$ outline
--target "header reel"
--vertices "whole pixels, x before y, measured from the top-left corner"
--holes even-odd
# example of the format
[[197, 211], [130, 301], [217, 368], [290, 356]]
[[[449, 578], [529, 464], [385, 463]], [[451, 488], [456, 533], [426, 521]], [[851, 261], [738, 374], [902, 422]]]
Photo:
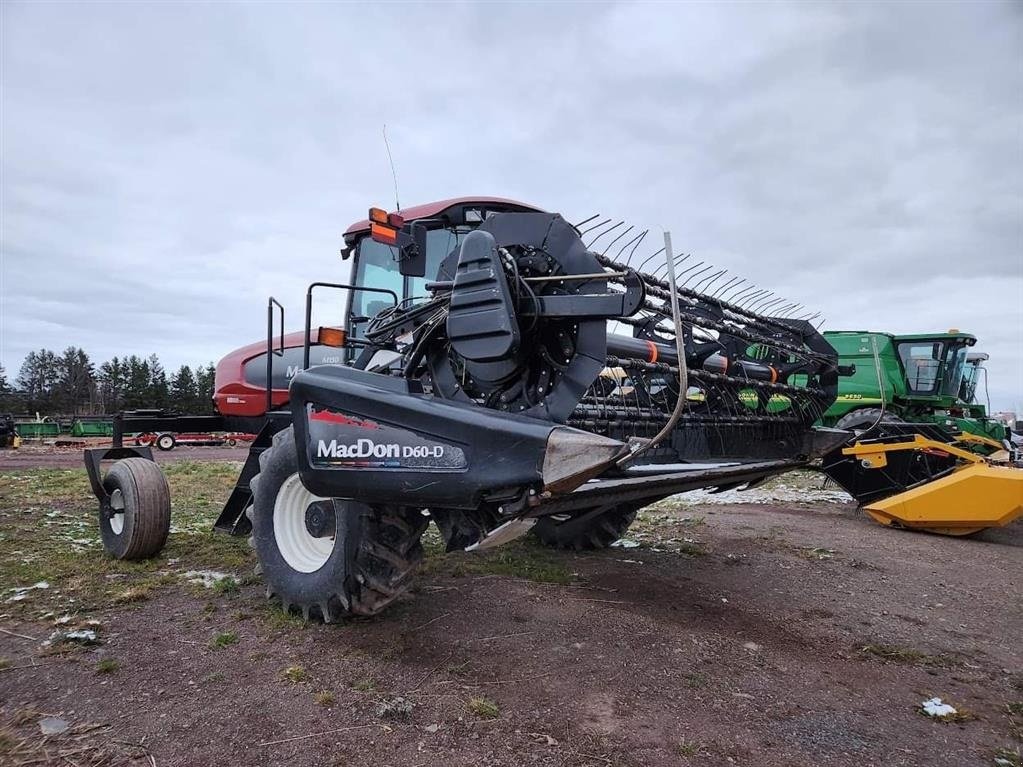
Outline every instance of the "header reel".
[[[668, 422], [682, 397], [679, 423], [647, 460], [671, 463], [690, 460], [790, 458], [816, 453], [810, 439], [812, 425], [836, 397], [838, 371], [836, 354], [807, 318], [762, 316], [750, 303], [702, 293], [682, 282], [677, 288], [687, 380], [685, 391], [679, 391], [681, 374], [669, 282], [652, 274], [585, 247], [577, 229], [556, 214], [506, 213], [490, 217], [441, 263], [435, 282], [427, 284], [433, 299], [377, 315], [366, 334], [375, 347], [403, 352], [401, 374], [437, 397], [568, 425], [626, 443], [655, 436]], [[608, 332], [614, 322], [625, 332]]]

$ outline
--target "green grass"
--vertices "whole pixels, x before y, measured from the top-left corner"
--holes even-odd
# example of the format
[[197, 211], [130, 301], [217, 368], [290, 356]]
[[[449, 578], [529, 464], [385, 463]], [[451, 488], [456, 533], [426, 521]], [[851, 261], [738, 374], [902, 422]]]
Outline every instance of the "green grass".
[[701, 743], [683, 737], [677, 746], [677, 751], [679, 755], [687, 759], [705, 752], [705, 750]]
[[219, 579], [213, 583], [212, 590], [216, 593], [222, 595], [238, 593], [240, 586], [239, 582], [233, 577], [229, 576], [229, 577]]
[[301, 666], [296, 665], [286, 668], [282, 673], [283, 677], [289, 681], [295, 683], [301, 683], [309, 680], [310, 676], [307, 670]]
[[497, 704], [486, 697], [478, 696], [469, 698], [466, 704], [466, 711], [481, 719], [494, 719], [498, 718], [500, 714], [500, 710]]
[[319, 705], [328, 708], [332, 706], [336, 703], [336, 699], [333, 693], [329, 691], [321, 691], [314, 694], [314, 701]]
[[[213, 532], [212, 525], [237, 478], [238, 468], [235, 464], [183, 461], [163, 466], [171, 489], [172, 507], [172, 531], [164, 551], [155, 559], [139, 562], [116, 561], [105, 555], [100, 542], [96, 499], [92, 494], [84, 469], [37, 469], [0, 472], [0, 590], [47, 581], [51, 588], [29, 592], [24, 600], [5, 604], [5, 610], [17, 618], [34, 618], [47, 611], [66, 611], [70, 598], [79, 612], [142, 601], [159, 589], [182, 581], [181, 573], [190, 569], [211, 569], [236, 572], [250, 569], [255, 557], [244, 540]], [[238, 587], [237, 581], [221, 585], [217, 593], [229, 593]]]
[[375, 690], [377, 686], [375, 680], [367, 678], [356, 681], [352, 686], [353, 689], [359, 692], [370, 692]]
[[211, 648], [215, 650], [220, 650], [235, 644], [239, 641], [238, 635], [232, 631], [226, 631], [224, 632], [220, 632], [214, 636], [210, 643]]
[[96, 672], [99, 674], [111, 674], [115, 672], [119, 669], [119, 663], [113, 659], [106, 658], [99, 661], [96, 665]]
[[523, 539], [508, 544], [492, 551], [447, 554], [438, 542], [426, 540], [426, 555], [422, 570], [424, 574], [444, 574], [456, 577], [498, 575], [548, 583], [567, 584], [573, 582], [568, 557], [561, 553], [553, 551], [530, 539]]
[[950, 656], [942, 654], [930, 654], [913, 648], [884, 644], [867, 644], [857, 649], [860, 655], [868, 657], [874, 657], [890, 662], [906, 665], [912, 665], [937, 668], [952, 668], [962, 665], [958, 660]]

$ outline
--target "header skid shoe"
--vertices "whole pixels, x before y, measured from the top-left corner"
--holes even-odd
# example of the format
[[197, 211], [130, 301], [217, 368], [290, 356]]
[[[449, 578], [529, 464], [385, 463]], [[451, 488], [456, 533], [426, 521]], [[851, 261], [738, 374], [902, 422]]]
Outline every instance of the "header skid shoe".
[[416, 390], [415, 381], [348, 368], [324, 365], [298, 373], [291, 384], [292, 413], [296, 431], [299, 469], [302, 482], [312, 492], [323, 497], [350, 498], [365, 503], [383, 503], [474, 509], [487, 500], [502, 502], [547, 491], [553, 494], [568, 493], [612, 464], [627, 449], [624, 443], [554, 423], [430, 396]]

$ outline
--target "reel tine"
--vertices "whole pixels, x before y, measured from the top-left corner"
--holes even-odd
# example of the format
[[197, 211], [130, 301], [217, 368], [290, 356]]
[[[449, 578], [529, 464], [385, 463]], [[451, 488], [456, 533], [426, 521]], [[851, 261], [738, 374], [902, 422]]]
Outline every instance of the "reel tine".
[[[639, 237], [636, 242], [633, 246], [628, 255], [625, 261], [627, 265], [631, 266], [631, 260], [636, 250], [642, 242], [645, 237], [648, 234], [649, 230], [644, 230]], [[628, 245], [623, 246], [623, 250]], [[621, 255], [621, 252], [618, 254]]]
[[[674, 264], [677, 267], [683, 263], [692, 256], [690, 254], [680, 254], [675, 260]], [[667, 261], [653, 270], [652, 274], [655, 276], [659, 276], [660, 270], [665, 269], [666, 271]]]
[[[638, 245], [637, 241], [641, 241], [647, 234], [648, 230], [643, 230], [632, 239], [626, 242], [619, 250], [615, 258], [620, 260], [624, 250], [634, 243]], [[628, 262], [626, 259], [626, 265]]]
[[664, 252], [665, 249], [663, 247], [652, 254], [646, 259], [642, 263], [636, 270], [641, 272], [646, 265], [648, 263], [654, 258]]
[[774, 303], [778, 300], [780, 300], [773, 292], [769, 292], [766, 296], [751, 305], [750, 310], [753, 312], [760, 312], [761, 307], [769, 303]]
[[[579, 230], [584, 225], [598, 218], [601, 214], [597, 213], [573, 225], [575, 229]], [[585, 232], [580, 232], [581, 234]]]
[[[747, 286], [736, 291], [732, 291], [732, 295], [728, 297], [729, 303], [735, 304], [751, 291], [756, 290], [756, 285], [752, 284], [748, 284]], [[741, 280], [739, 284], [740, 285], [747, 280]]]
[[587, 244], [586, 245], [587, 249], [592, 248], [595, 243], [604, 236], [612, 232], [625, 223], [623, 219], [612, 226], [602, 231]]
[[714, 268], [713, 265], [707, 265], [705, 268], [695, 273], [688, 278], [682, 285], [682, 287], [686, 287], [691, 280], [710, 270]]
[[700, 281], [694, 286], [694, 291], [703, 293], [707, 291], [714, 282], [727, 272], [727, 269], [723, 269], [710, 276], [711, 277]]
[[773, 294], [771, 292], [765, 289], [760, 289], [747, 296], [740, 305], [744, 310], [748, 310], [753, 304]]
[[604, 249], [601, 255], [606, 255], [608, 250], [614, 246], [621, 238], [627, 235], [635, 227], [632, 225], [630, 225], [610, 242]]
[[803, 310], [805, 308], [803, 304], [797, 302], [794, 307], [787, 312], [786, 318], [790, 318], [795, 316], [798, 312]]
[[738, 282], [740, 283], [744, 280], [736, 276], [733, 276], [724, 284], [717, 289], [712, 295], [714, 298], [718, 298], [720, 293], [721, 295], [732, 286]]
[[581, 237], [588, 233], [600, 228], [610, 223], [613, 219], [607, 218], [598, 223], [580, 232]]

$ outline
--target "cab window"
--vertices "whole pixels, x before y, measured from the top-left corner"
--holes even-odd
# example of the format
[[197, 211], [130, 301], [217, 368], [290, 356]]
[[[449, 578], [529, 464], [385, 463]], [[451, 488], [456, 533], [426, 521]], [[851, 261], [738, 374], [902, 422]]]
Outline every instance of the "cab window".
[[906, 374], [906, 380], [907, 386], [911, 392], [919, 394], [935, 394], [937, 391], [942, 363], [943, 344], [939, 342], [930, 343], [922, 342], [906, 342], [899, 345], [898, 349]]
[[464, 236], [473, 227], [460, 226], [433, 230], [427, 232], [427, 253], [425, 277], [411, 278], [410, 297], [417, 299], [428, 297], [425, 283], [434, 281], [442, 261], [453, 251], [459, 247]]
[[[398, 269], [396, 249], [365, 236], [359, 243], [353, 284], [361, 286], [393, 290], [400, 298], [403, 294], [403, 278]], [[392, 301], [389, 295], [358, 291], [351, 291], [350, 312], [351, 322], [350, 331], [354, 337], [359, 337], [368, 319], [392, 305]]]

